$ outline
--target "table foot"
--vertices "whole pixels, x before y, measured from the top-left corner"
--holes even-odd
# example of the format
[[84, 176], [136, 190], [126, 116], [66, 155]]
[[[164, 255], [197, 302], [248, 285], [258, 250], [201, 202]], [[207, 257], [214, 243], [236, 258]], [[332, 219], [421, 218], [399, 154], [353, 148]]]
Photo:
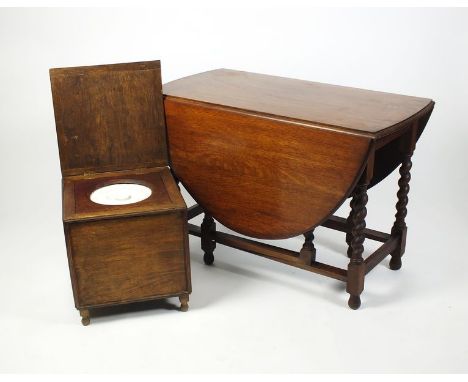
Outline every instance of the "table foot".
[[389, 266], [391, 270], [395, 270], [395, 271], [400, 269], [402, 265], [402, 262], [401, 257], [393, 257], [393, 255], [390, 261]]
[[351, 294], [348, 301], [348, 305], [351, 309], [356, 310], [361, 306], [361, 301], [360, 296], [352, 295]]
[[205, 252], [203, 258], [204, 263], [207, 265], [212, 265], [214, 261], [214, 257], [213, 252]]

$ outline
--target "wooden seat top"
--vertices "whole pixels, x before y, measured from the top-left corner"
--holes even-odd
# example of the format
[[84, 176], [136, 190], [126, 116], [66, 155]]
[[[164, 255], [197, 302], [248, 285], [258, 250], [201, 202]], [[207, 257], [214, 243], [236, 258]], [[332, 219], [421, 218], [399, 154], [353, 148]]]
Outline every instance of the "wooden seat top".
[[[186, 205], [168, 167], [163, 167], [154, 168], [109, 172], [96, 173], [88, 175], [69, 176], [63, 179], [63, 220], [67, 222], [104, 219], [109, 218], [113, 219], [121, 217], [150, 215], [164, 213], [176, 210], [186, 210]], [[136, 203], [121, 205], [103, 205], [92, 202], [90, 198], [92, 192], [102, 187], [121, 183], [126, 183], [143, 185], [151, 189], [151, 195], [146, 199]]]
[[268, 116], [277, 119], [297, 121], [304, 124], [344, 131], [350, 131], [375, 138], [381, 137], [394, 132], [414, 118], [418, 118], [432, 108], [434, 103], [429, 99], [374, 91], [260, 74], [224, 69], [218, 69], [186, 77], [163, 85], [163, 91], [165, 95], [227, 107]]

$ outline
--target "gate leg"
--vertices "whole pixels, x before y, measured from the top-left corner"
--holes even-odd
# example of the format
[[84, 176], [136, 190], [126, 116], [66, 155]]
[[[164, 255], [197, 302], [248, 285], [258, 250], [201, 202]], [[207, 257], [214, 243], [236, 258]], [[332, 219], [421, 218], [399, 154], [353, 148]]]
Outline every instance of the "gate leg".
[[350, 223], [351, 223], [350, 242], [348, 253], [350, 257], [350, 262], [348, 266], [348, 272], [347, 291], [350, 295], [348, 303], [349, 307], [354, 310], [359, 308], [361, 304], [360, 295], [364, 288], [365, 266], [362, 255], [364, 249], [363, 245], [364, 239], [364, 230], [366, 226], [365, 219], [367, 213], [366, 206], [368, 200], [367, 193], [367, 183], [361, 181], [355, 188], [351, 204], [352, 209]]
[[411, 177], [410, 171], [412, 166], [411, 154], [406, 154], [400, 168], [400, 178], [398, 182], [399, 188], [397, 195], [398, 200], [396, 204], [396, 210], [395, 221], [391, 231], [391, 235], [400, 237], [399, 245], [391, 254], [390, 269], [397, 270], [401, 268], [402, 263], [401, 258], [405, 251], [407, 228], [405, 220], [407, 213], [408, 195], [410, 187], [409, 184]]
[[214, 234], [216, 231], [216, 224], [212, 216], [206, 213], [205, 213], [203, 221], [201, 225], [201, 245], [203, 252], [204, 250], [204, 255], [203, 260], [206, 265], [212, 265], [214, 261], [214, 257], [213, 252], [216, 246], [216, 242], [214, 238]]
[[309, 231], [304, 234], [305, 240], [302, 249], [301, 249], [299, 254], [299, 258], [302, 259], [305, 264], [309, 265], [314, 262], [315, 262], [316, 256], [316, 249], [313, 243], [314, 237], [314, 230], [310, 230], [312, 231]]

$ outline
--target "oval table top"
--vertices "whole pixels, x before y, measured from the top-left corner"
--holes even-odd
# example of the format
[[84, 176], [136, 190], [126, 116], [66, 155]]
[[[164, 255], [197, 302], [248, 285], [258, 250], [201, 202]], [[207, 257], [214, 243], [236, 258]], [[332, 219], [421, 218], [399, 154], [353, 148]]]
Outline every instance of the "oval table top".
[[168, 96], [181, 98], [230, 107], [313, 124], [354, 131], [375, 138], [394, 132], [393, 128], [434, 104], [430, 99], [382, 92], [281, 77], [226, 69], [217, 69], [185, 77], [168, 83], [163, 86], [163, 93]]
[[363, 171], [370, 166], [374, 171], [370, 187], [383, 179], [401, 163], [401, 142], [414, 125], [420, 135], [435, 104], [429, 99], [412, 97], [231, 70], [219, 69], [176, 80], [163, 86], [166, 123], [171, 166], [176, 176], [205, 211], [225, 226], [239, 233], [255, 238], [278, 239], [295, 236], [309, 231], [327, 219], [351, 194]]

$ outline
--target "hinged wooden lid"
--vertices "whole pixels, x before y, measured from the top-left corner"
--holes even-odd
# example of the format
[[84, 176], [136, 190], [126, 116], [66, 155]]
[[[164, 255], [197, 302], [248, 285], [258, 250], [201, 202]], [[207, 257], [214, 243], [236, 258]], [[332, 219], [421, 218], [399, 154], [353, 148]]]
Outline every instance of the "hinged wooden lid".
[[62, 174], [66, 176], [95, 172], [115, 171], [168, 165], [162, 91], [160, 61], [50, 69], [50, 75]]

